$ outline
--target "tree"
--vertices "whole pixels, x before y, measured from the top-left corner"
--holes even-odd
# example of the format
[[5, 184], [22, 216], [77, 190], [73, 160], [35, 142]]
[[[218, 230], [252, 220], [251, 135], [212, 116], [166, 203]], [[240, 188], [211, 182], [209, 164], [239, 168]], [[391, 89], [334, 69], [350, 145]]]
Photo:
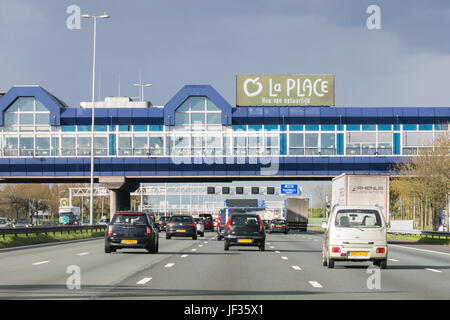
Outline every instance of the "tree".
[[422, 150], [419, 155], [401, 163], [395, 164], [394, 173], [398, 176], [391, 181], [391, 191], [394, 197], [391, 196], [391, 201], [397, 198], [401, 200], [402, 211], [405, 207], [409, 211], [418, 209], [419, 226], [423, 229], [435, 227], [438, 217], [439, 209], [446, 208], [447, 204], [448, 188], [450, 185], [450, 134], [447, 132], [438, 135], [433, 142], [433, 147]]

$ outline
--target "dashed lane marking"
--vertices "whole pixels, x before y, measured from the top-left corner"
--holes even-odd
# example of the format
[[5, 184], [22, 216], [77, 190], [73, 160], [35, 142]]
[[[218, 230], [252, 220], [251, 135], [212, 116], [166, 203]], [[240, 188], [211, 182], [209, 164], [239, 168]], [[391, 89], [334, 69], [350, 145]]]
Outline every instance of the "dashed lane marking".
[[176, 264], [174, 263], [169, 263], [165, 265], [165, 268], [170, 268], [174, 266]]
[[181, 255], [181, 258], [185, 258], [189, 256], [186, 254], [183, 255]]
[[425, 270], [437, 273], [441, 273], [442, 271], [430, 268], [425, 268]]
[[87, 255], [90, 253], [88, 252], [84, 252], [82, 253], [78, 253], [77, 256], [82, 256]]
[[309, 281], [310, 284], [315, 288], [323, 288], [323, 286], [319, 283], [316, 281]]
[[135, 284], [139, 285], [143, 285], [147, 283], [151, 280], [153, 279], [151, 278], [144, 278], [142, 279]]
[[301, 271], [302, 270], [301, 267], [294, 265], [293, 264], [292, 268], [297, 271]]
[[286, 260], [288, 260], [288, 257], [283, 256], [282, 258], [281, 256], [281, 259]]

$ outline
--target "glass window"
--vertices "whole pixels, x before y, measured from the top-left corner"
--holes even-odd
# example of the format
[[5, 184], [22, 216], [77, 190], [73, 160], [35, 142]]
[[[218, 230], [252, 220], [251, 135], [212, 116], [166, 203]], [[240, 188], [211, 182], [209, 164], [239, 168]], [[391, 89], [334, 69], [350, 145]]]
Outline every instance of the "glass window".
[[403, 125], [403, 130], [408, 131], [412, 131], [417, 130], [417, 125], [411, 124], [407, 124], [409, 125]]
[[107, 126], [105, 125], [94, 125], [94, 130], [97, 132], [106, 132], [107, 130]]
[[191, 111], [205, 111], [205, 100], [207, 100], [203, 97], [192, 97], [188, 100], [190, 100], [190, 105]]
[[378, 130], [381, 131], [391, 131], [392, 129], [392, 125], [388, 124], [383, 124], [385, 125], [378, 125]]
[[163, 131], [163, 126], [161, 125], [150, 125], [150, 131]]
[[34, 150], [34, 138], [32, 137], [21, 137], [19, 138], [20, 154], [22, 156], [30, 156], [31, 154]]
[[290, 133], [289, 136], [289, 145], [291, 148], [294, 147], [303, 147], [304, 145], [303, 137], [303, 133]]
[[163, 142], [163, 138], [162, 136], [160, 137], [150, 137], [150, 154], [153, 155], [162, 155], [164, 154], [163, 150], [164, 152], [163, 146], [164, 148]]
[[50, 156], [50, 137], [36, 137], [36, 151], [37, 155], [42, 156]]
[[5, 126], [17, 125], [19, 122], [19, 118], [17, 113], [10, 113], [6, 112], [4, 115]]
[[246, 131], [246, 125], [232, 125], [232, 130], [235, 131]]
[[80, 125], [77, 127], [78, 131], [79, 132], [91, 132], [91, 125]]
[[335, 129], [335, 125], [321, 125], [321, 130], [324, 131], [334, 131]]
[[120, 132], [130, 132], [131, 130], [131, 126], [129, 125], [119, 125], [118, 128]]
[[447, 132], [448, 128], [448, 124], [435, 124], [434, 127], [435, 130], [446, 130]]
[[433, 125], [431, 124], [423, 124], [419, 125], [419, 130], [426, 131], [431, 130], [433, 129]]
[[248, 130], [251, 131], [261, 131], [262, 129], [262, 125], [248, 125]]
[[35, 121], [36, 125], [48, 125], [50, 122], [50, 114], [48, 113], [38, 113], [34, 116], [36, 117]]
[[264, 130], [267, 131], [274, 131], [278, 130], [278, 125], [264, 125]]
[[74, 132], [76, 131], [76, 127], [74, 126], [63, 125], [62, 127], [61, 125], [61, 131], [64, 132]]
[[343, 228], [374, 228], [381, 227], [382, 225], [380, 214], [374, 210], [341, 210], [337, 212], [335, 220], [335, 226]]
[[361, 130], [361, 126], [359, 125], [346, 125], [346, 130], [349, 131], [359, 131]]
[[185, 113], [176, 113], [175, 116], [175, 125], [185, 125], [189, 124], [189, 114]]
[[35, 101], [36, 103], [36, 112], [49, 112], [49, 111], [40, 101], [36, 99]]
[[207, 123], [210, 124], [221, 124], [221, 114], [219, 113], [208, 113], [207, 116]]
[[131, 136], [120, 136], [119, 139], [119, 155], [131, 156], [132, 154], [132, 140]]
[[289, 128], [290, 131], [303, 131], [303, 125], [290, 125]]
[[76, 144], [76, 138], [74, 137], [64, 137], [64, 135], [61, 139], [61, 155], [64, 156], [75, 156]]
[[319, 131], [319, 125], [305, 125], [305, 131]]
[[376, 125], [362, 125], [362, 130], [365, 131], [375, 131], [376, 129]]
[[19, 111], [19, 99], [16, 99], [13, 104], [10, 105], [5, 112], [6, 113], [15, 113]]
[[182, 112], [189, 111], [189, 100], [191, 99], [188, 99], [184, 101], [183, 104], [176, 109], [176, 112]]
[[19, 114], [19, 121], [20, 125], [33, 125], [34, 123], [34, 114], [30, 113], [23, 113]]
[[77, 144], [78, 142], [77, 155], [80, 156], [88, 156], [90, 155], [91, 143], [91, 137], [87, 136], [79, 136], [78, 139]]
[[207, 110], [210, 111], [220, 111], [220, 110], [211, 100], [207, 99], [206, 98], [207, 102]]
[[318, 134], [305, 134], [305, 145], [306, 149], [305, 150], [305, 154], [310, 155], [317, 155], [318, 153]]
[[134, 139], [134, 155], [146, 155], [146, 154], [148, 150], [148, 141], [146, 136], [135, 136]]
[[99, 156], [106, 156], [107, 154], [107, 144], [108, 146], [107, 137], [105, 136], [95, 136], [94, 139], [94, 155]]
[[18, 154], [18, 138], [16, 137], [6, 137], [4, 147], [5, 145], [5, 156], [17, 156]]
[[325, 155], [331, 155], [336, 154], [335, 135], [334, 133], [325, 133], [321, 134], [321, 153]]
[[31, 97], [23, 97], [19, 98], [19, 111], [24, 112], [34, 112], [34, 101], [35, 99]]
[[198, 125], [203, 125], [205, 122], [205, 115], [202, 113], [195, 113], [191, 114], [191, 124]]

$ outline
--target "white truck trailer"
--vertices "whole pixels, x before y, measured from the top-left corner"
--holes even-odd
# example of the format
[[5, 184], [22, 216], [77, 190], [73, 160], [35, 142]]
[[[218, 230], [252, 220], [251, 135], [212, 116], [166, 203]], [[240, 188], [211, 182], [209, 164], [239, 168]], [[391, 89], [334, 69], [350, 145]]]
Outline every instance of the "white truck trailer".
[[332, 194], [331, 209], [336, 205], [375, 205], [380, 207], [386, 222], [389, 223], [389, 175], [350, 174], [344, 173], [332, 179]]

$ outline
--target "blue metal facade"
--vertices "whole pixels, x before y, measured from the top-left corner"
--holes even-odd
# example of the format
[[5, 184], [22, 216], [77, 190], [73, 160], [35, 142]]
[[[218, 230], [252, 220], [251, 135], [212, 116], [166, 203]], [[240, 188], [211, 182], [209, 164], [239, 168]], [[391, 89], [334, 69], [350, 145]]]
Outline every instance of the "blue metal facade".
[[[155, 177], [153, 178], [214, 177], [242, 178], [255, 177], [269, 179], [274, 176], [290, 178], [309, 177], [334, 177], [344, 172], [351, 173], [389, 173], [391, 167], [395, 162], [404, 160], [408, 155], [402, 154], [400, 136], [403, 132], [400, 125], [429, 125], [448, 124], [450, 120], [450, 108], [427, 107], [359, 108], [331, 107], [233, 107], [216, 91], [209, 85], [203, 86], [185, 86], [162, 108], [115, 108], [95, 110], [95, 126], [124, 126], [153, 125], [171, 127], [175, 125], [176, 110], [187, 98], [200, 96], [208, 98], [221, 112], [220, 122], [222, 126], [278, 125], [279, 139], [278, 154], [262, 157], [248, 155], [244, 157], [230, 157], [216, 156], [214, 161], [207, 157], [187, 157], [182, 160], [178, 157], [164, 155], [160, 156], [147, 155], [130, 157], [118, 155], [112, 145], [116, 145], [116, 136], [109, 138], [108, 143], [110, 147], [107, 155], [95, 157], [95, 176], [124, 176], [136, 178]], [[0, 178], [54, 178], [89, 177], [90, 171], [89, 156], [64, 157], [60, 153], [56, 156], [6, 156], [4, 153], [0, 159]], [[54, 127], [65, 126], [87, 126], [91, 124], [91, 109], [69, 108], [65, 104], [41, 87], [13, 87], [0, 100], [0, 126], [5, 126], [4, 113], [18, 97], [34, 97], [50, 111], [49, 125]], [[393, 138], [391, 155], [350, 156], [346, 154], [344, 136], [348, 132], [342, 128], [347, 125], [390, 125]], [[289, 154], [287, 142], [289, 133], [282, 132], [284, 127], [289, 125], [318, 125], [322, 126], [333, 125], [335, 137], [335, 154], [322, 155], [322, 154], [296, 156]], [[264, 171], [272, 165], [274, 170]], [[37, 138], [40, 133], [33, 133]]]

